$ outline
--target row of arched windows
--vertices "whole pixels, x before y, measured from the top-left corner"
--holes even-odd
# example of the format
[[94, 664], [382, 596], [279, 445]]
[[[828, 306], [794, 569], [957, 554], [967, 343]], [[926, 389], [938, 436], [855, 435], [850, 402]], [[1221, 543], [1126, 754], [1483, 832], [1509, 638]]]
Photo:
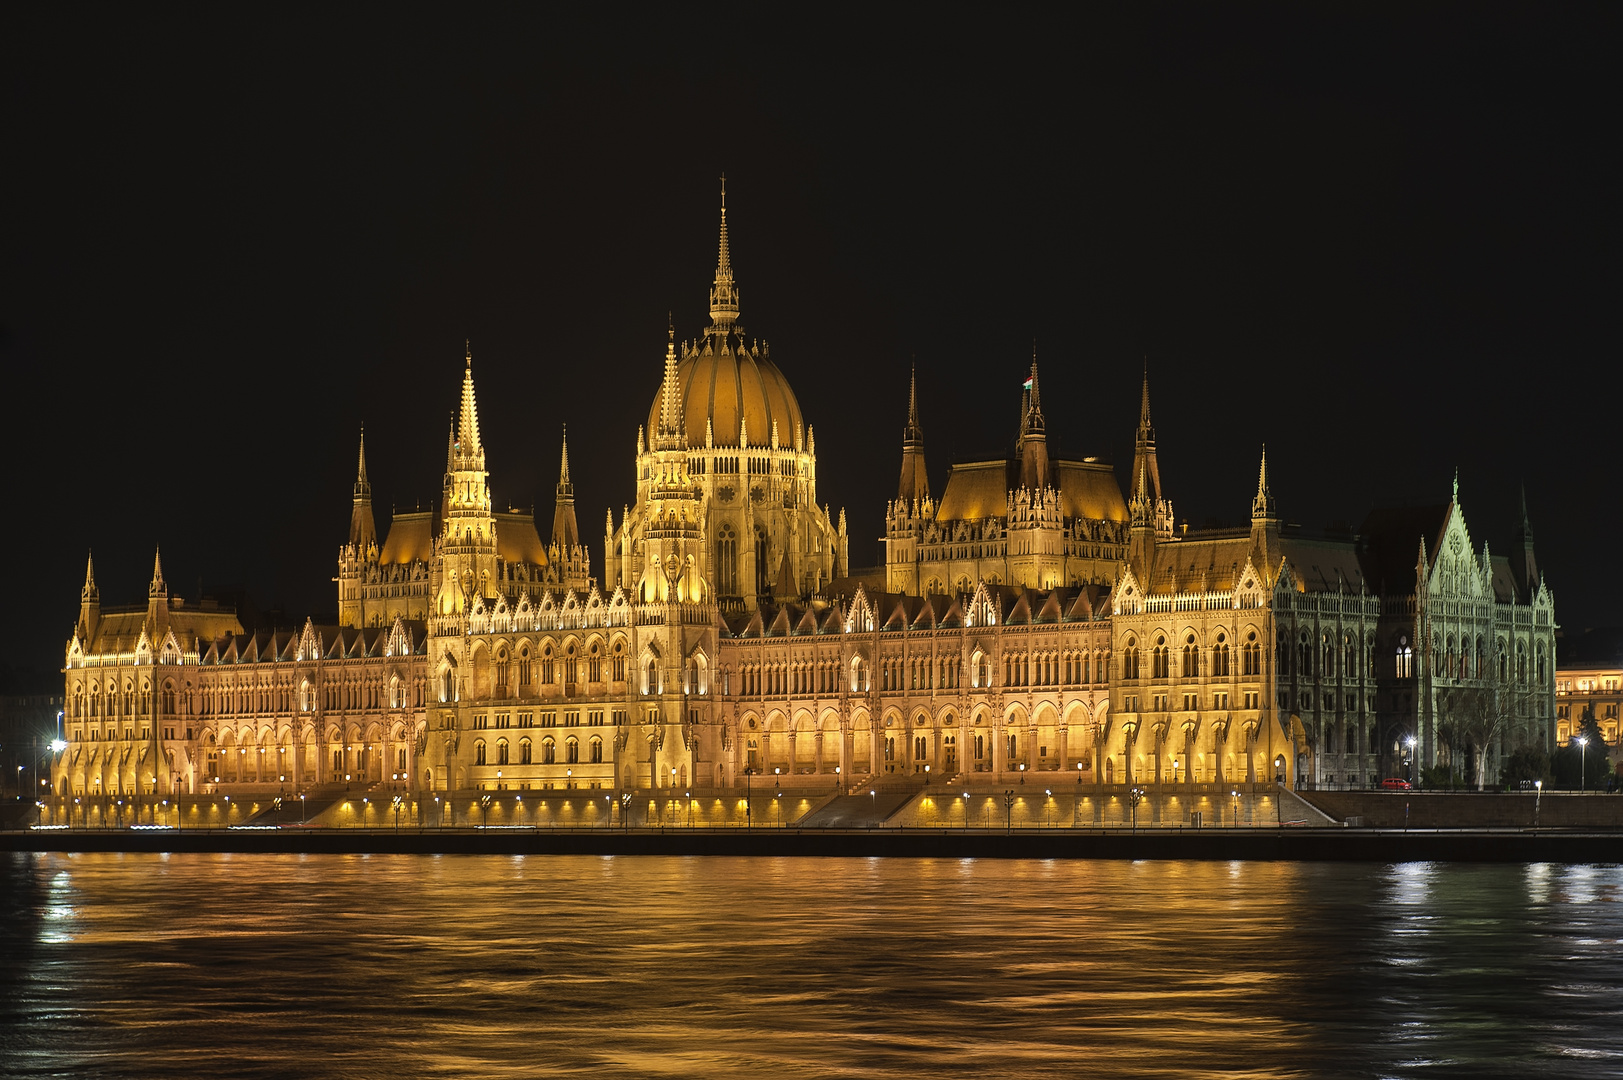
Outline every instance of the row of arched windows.
[[[532, 742], [528, 739], [518, 740], [516, 760], [511, 757], [513, 749], [507, 739], [498, 739], [492, 748], [483, 739], [474, 743], [474, 765], [534, 764]], [[539, 764], [580, 764], [581, 742], [573, 737], [564, 740], [562, 762], [558, 760], [558, 743], [551, 738], [541, 739]], [[594, 736], [587, 744], [587, 763], [599, 764], [603, 762], [603, 739]]]
[[[1228, 678], [1234, 675], [1230, 644], [1226, 631], [1218, 631], [1209, 649], [1204, 648], [1193, 633], [1187, 633], [1181, 647], [1175, 648], [1164, 634], [1156, 634], [1150, 649], [1149, 677], [1153, 679], [1169, 679], [1174, 677], [1174, 666], [1178, 677], [1192, 679], [1201, 677]], [[1250, 630], [1239, 647], [1241, 677], [1253, 677], [1262, 675], [1262, 647], [1255, 630]], [[1129, 635], [1122, 650], [1121, 674], [1124, 681], [1133, 681], [1142, 678], [1140, 646], [1136, 637]]]

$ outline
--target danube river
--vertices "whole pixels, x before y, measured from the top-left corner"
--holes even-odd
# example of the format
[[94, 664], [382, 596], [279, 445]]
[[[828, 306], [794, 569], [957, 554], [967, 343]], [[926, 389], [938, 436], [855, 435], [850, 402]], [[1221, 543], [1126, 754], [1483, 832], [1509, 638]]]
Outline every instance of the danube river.
[[1619, 1076], [1623, 1067], [1623, 868], [1570, 865], [1341, 864], [763, 858], [0, 854], [0, 1076], [15, 1077], [893, 1077]]

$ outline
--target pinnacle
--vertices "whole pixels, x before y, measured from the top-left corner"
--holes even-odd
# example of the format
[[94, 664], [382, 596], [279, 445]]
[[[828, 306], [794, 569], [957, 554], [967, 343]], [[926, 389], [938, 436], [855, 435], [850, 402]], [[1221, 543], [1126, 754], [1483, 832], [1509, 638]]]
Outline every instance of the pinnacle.
[[563, 433], [559, 487], [560, 493], [571, 486], [567, 440], [567, 424], [564, 424]]
[[482, 445], [479, 432], [474, 384], [471, 369], [471, 347], [468, 354], [462, 389], [460, 417], [457, 428], [457, 440], [463, 453], [470, 455], [482, 453]]
[[93, 564], [93, 552], [87, 552], [87, 566], [84, 587], [87, 591], [95, 589], [95, 584]]
[[366, 463], [364, 435], [364, 422], [360, 430], [357, 478], [354, 491], [356, 498], [369, 497], [370, 494]]

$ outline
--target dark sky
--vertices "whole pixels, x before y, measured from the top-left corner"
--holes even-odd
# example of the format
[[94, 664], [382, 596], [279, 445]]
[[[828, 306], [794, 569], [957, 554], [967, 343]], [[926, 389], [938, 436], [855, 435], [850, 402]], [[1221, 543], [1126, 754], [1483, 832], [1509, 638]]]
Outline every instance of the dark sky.
[[714, 8], [657, 23], [637, 8], [595, 23], [493, 13], [424, 15], [383, 7], [309, 17], [203, 7], [179, 13], [58, 8], [46, 24], [14, 5], [0, 27], [0, 339], [9, 461], [7, 665], [58, 666], [91, 546], [106, 604], [141, 602], [157, 544], [174, 592], [241, 583], [257, 607], [332, 613], [359, 425], [365, 421], [378, 515], [434, 500], [468, 337], [497, 501], [538, 507], [547, 528], [562, 424], [567, 422], [582, 526], [600, 573], [602, 512], [631, 498], [633, 439], [658, 386], [668, 310], [683, 338], [703, 327], [714, 260], [718, 174], [725, 172], [744, 325], [768, 341], [819, 435], [819, 496], [850, 511], [853, 563], [878, 561], [883, 501], [895, 488], [909, 357], [916, 355], [932, 483], [940, 490], [950, 461], [1010, 450], [1033, 339], [1040, 357], [1050, 437], [1062, 453], [1130, 457], [1142, 362], [1150, 363], [1163, 480], [1182, 520], [1244, 521], [1265, 440], [1282, 514], [1309, 526], [1358, 521], [1380, 499], [1446, 497], [1455, 467], [1474, 536], [1506, 551], [1524, 480], [1541, 557], [1567, 628], [1619, 619], [1614, 426], [1618, 378], [1618, 8], [1426, 6], [1419, 13], [1372, 15], [1356, 5], [1133, 7], [1065, 22], [917, 9], [909, 22], [751, 20]]

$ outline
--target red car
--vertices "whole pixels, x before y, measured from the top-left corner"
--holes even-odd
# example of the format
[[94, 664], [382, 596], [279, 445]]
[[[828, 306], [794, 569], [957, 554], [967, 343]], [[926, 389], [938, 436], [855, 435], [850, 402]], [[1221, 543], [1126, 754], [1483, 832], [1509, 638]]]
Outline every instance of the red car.
[[1381, 788], [1384, 790], [1394, 791], [1399, 790], [1406, 791], [1412, 789], [1412, 785], [1409, 781], [1399, 778], [1389, 778], [1382, 781]]

